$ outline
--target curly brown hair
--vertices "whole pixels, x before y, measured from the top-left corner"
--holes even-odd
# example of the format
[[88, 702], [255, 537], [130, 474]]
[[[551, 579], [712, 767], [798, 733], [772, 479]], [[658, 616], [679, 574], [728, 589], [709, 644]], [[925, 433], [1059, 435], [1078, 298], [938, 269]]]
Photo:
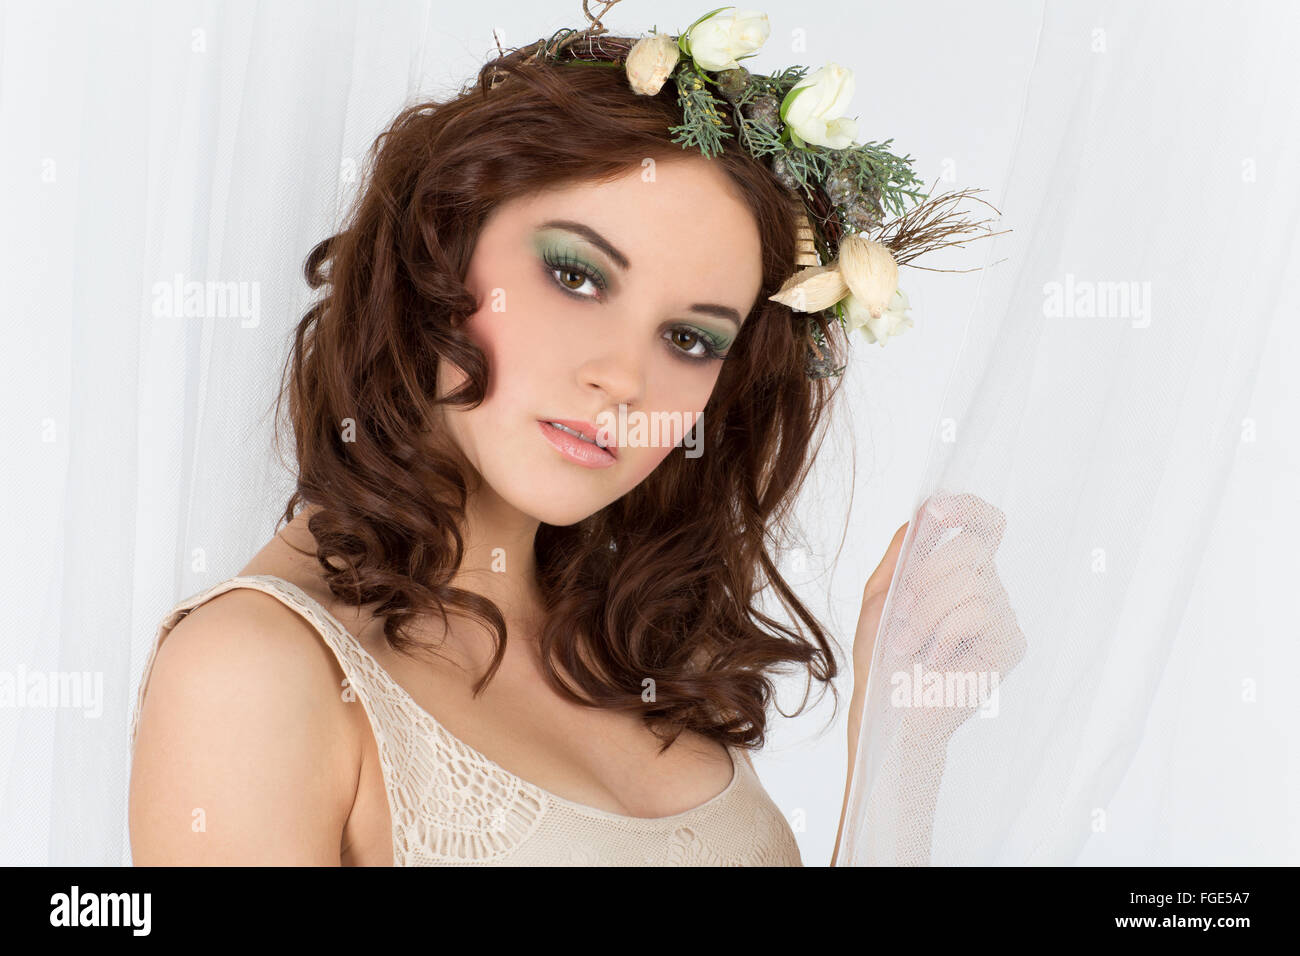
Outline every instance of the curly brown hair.
[[[504, 658], [507, 625], [495, 602], [450, 584], [463, 557], [461, 533], [469, 487], [462, 459], [431, 441], [439, 356], [465, 371], [467, 381], [440, 401], [473, 409], [486, 395], [489, 367], [461, 326], [480, 306], [463, 283], [480, 229], [494, 206], [547, 187], [615, 178], [649, 157], [681, 156], [668, 128], [682, 121], [671, 84], [654, 97], [634, 93], [623, 71], [582, 64], [528, 63], [510, 52], [485, 64], [474, 82], [452, 98], [403, 108], [371, 148], [363, 184], [341, 231], [313, 247], [304, 266], [310, 288], [329, 287], [297, 325], [277, 406], [287, 397], [296, 450], [297, 482], [282, 519], [309, 503], [319, 509], [308, 522], [324, 578], [334, 596], [357, 606], [374, 603], [390, 647], [405, 652], [415, 643], [407, 626], [424, 612], [467, 614], [494, 632], [495, 656], [474, 691], [485, 687]], [[822, 440], [824, 413], [838, 389], [838, 379], [808, 379], [805, 368], [808, 316], [767, 299], [794, 270], [799, 203], [766, 166], [732, 141], [715, 161], [737, 182], [757, 221], [763, 252], [761, 293], [732, 348], [699, 423], [708, 453], [688, 458], [679, 445], [637, 488], [570, 527], [540, 524], [534, 551], [547, 616], [539, 639], [546, 680], [568, 700], [641, 715], [652, 730], [666, 729], [665, 750], [685, 728], [730, 746], [757, 748], [765, 741], [767, 707], [776, 695], [770, 674], [783, 665], [798, 665], [835, 694], [836, 655], [826, 633], [783, 578], [773, 557], [789, 530], [791, 506]], [[768, 585], [804, 627], [784, 625], [756, 608], [756, 598]], [[346, 418], [356, 423], [349, 441], [339, 433]], [[573, 677], [575, 692], [556, 669], [557, 662]], [[653, 700], [642, 699], [647, 679], [653, 680]], [[832, 359], [843, 346], [831, 338]]]

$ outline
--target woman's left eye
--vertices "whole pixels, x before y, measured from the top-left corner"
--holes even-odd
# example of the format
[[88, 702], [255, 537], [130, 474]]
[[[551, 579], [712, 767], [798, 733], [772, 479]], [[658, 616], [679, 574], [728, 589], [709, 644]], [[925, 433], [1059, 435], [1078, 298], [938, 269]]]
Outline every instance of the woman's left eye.
[[[687, 327], [679, 327], [671, 330], [668, 334], [674, 352], [690, 361], [707, 361], [711, 359], [722, 359], [726, 357], [719, 350], [707, 337], [696, 331]], [[682, 336], [686, 338], [689, 344], [684, 349], [680, 344]]]

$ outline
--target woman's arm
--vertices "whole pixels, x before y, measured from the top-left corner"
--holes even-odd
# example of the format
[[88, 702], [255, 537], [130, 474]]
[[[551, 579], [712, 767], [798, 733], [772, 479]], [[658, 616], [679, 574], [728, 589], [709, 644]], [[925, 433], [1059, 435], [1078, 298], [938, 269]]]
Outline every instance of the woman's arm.
[[854, 771], [865, 696], [876, 637], [883, 609], [900, 551], [909, 523], [904, 523], [895, 533], [882, 560], [865, 585], [862, 605], [854, 640], [853, 657], [854, 684], [848, 715], [847, 733], [848, 737], [846, 781], [842, 809], [830, 866], [834, 866], [838, 856]]
[[129, 824], [134, 865], [339, 865], [342, 832], [355, 795], [360, 749], [338, 689], [341, 671], [317, 634], [298, 616], [272, 599], [252, 591], [236, 589], [197, 607], [167, 635], [157, 654], [140, 714], [130, 783]]
[[855, 681], [854, 689], [848, 714], [848, 763], [842, 809], [830, 866], [834, 866], [837, 859], [842, 836], [845, 816], [847, 812], [850, 788], [853, 778], [866, 684]]
[[[944, 495], [928, 500], [916, 517], [921, 521], [899, 596], [899, 613], [894, 615], [882, 659], [887, 673], [912, 673], [915, 666], [930, 674], [963, 679], [982, 678], [996, 686], [1024, 657], [1027, 645], [993, 560], [1005, 526], [1005, 515], [976, 495]], [[863, 838], [871, 844], [874, 857], [902, 865], [929, 865], [934, 814], [951, 736], [975, 711], [978, 703], [962, 696], [934, 704], [888, 709], [875, 715], [893, 723], [884, 730], [885, 745], [863, 806]], [[899, 527], [884, 558], [867, 583], [854, 648], [854, 691], [848, 718], [848, 763], [844, 802], [831, 865], [837, 860], [856, 762], [864, 698], [881, 617], [908, 524]]]
[[[867, 837], [878, 845], [883, 833], [894, 834], [895, 846], [887, 848], [877, 847], [885, 857], [898, 865], [924, 866], [929, 864], [933, 818], [946, 759], [947, 737], [927, 734], [911, 734], [905, 729], [895, 746], [890, 748], [873, 780], [873, 789], [866, 802], [863, 824]], [[848, 761], [843, 805], [831, 865], [836, 864], [848, 807], [849, 791], [854, 775], [864, 692], [856, 687], [849, 713], [849, 732]], [[898, 816], [882, 820], [881, 806], [887, 806]]]

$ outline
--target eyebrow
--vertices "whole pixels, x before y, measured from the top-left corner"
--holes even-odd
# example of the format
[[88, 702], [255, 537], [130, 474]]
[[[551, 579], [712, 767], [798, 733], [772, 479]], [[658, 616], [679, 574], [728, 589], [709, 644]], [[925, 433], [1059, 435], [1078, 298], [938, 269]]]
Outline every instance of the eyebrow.
[[[558, 228], [580, 235], [599, 249], [624, 271], [630, 269], [630, 263], [626, 256], [610, 243], [607, 239], [594, 229], [580, 222], [569, 220], [549, 220], [541, 224], [539, 228]], [[736, 309], [727, 306], [715, 304], [695, 304], [687, 308], [693, 311], [704, 313], [728, 320], [740, 328], [742, 324], [742, 317]]]

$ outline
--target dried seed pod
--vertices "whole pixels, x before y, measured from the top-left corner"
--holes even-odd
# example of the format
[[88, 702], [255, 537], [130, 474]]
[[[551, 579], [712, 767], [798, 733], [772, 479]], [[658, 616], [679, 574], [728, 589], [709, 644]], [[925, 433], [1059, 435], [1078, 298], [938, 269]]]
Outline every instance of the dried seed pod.
[[750, 72], [742, 66], [734, 69], [724, 70], [718, 73], [715, 78], [718, 84], [718, 90], [720, 95], [729, 102], [734, 103], [750, 84]]
[[753, 99], [742, 107], [742, 112], [745, 117], [753, 122], [766, 126], [775, 131], [780, 125], [780, 105], [776, 98], [769, 94], [763, 94]]
[[848, 206], [853, 200], [857, 193], [855, 178], [851, 169], [841, 168], [832, 173], [824, 183], [824, 188], [828, 197], [832, 203], [838, 206]]
[[801, 185], [785, 157], [778, 153], [773, 156], [771, 163], [771, 168], [778, 181], [788, 189], [796, 192]]
[[870, 197], [859, 195], [848, 204], [842, 207], [845, 220], [850, 227], [859, 232], [866, 232], [880, 227], [883, 221], [883, 210], [878, 202]]

